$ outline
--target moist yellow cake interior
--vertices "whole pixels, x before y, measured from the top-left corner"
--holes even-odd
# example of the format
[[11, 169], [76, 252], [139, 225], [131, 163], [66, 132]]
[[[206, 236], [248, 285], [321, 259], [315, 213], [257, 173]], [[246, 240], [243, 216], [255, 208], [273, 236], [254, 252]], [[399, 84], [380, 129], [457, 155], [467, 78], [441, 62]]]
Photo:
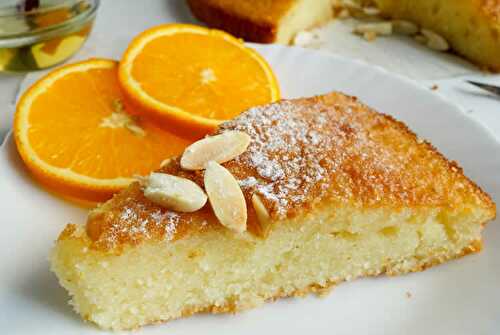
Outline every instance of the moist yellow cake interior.
[[138, 247], [127, 248], [120, 257], [93, 250], [83, 227], [79, 227], [68, 237], [61, 240], [55, 250], [52, 265], [65, 287], [73, 294], [74, 306], [82, 316], [106, 328], [127, 329], [204, 310], [219, 311], [233, 311], [256, 306], [268, 299], [304, 293], [311, 289], [320, 291], [334, 284], [364, 276], [375, 275], [385, 272], [395, 275], [417, 270], [479, 249], [481, 225], [487, 214], [483, 211], [466, 208], [450, 214], [447, 210], [423, 209], [418, 211], [402, 210], [396, 213], [389, 209], [360, 212], [355, 208], [333, 208], [329, 206], [313, 214], [276, 225], [266, 240], [248, 234], [238, 237], [226, 229], [222, 229], [170, 243], [147, 242]]
[[344, 5], [350, 8], [361, 6], [378, 7], [385, 19], [400, 19], [412, 21], [420, 27], [433, 31], [445, 38], [454, 51], [482, 67], [496, 72], [500, 71], [500, 0], [344, 0], [330, 1], [322, 0], [187, 0], [194, 15], [209, 26], [225, 30], [249, 41], [264, 43], [289, 43], [294, 35], [303, 30], [314, 27], [332, 16], [332, 6], [338, 7]]
[[337, 1], [327, 0], [303, 0], [297, 2], [289, 12], [280, 19], [280, 25], [277, 33], [276, 42], [284, 44], [288, 44], [297, 32], [306, 29], [311, 28], [311, 25], [318, 25], [327, 21], [327, 20], [332, 18], [332, 5]]

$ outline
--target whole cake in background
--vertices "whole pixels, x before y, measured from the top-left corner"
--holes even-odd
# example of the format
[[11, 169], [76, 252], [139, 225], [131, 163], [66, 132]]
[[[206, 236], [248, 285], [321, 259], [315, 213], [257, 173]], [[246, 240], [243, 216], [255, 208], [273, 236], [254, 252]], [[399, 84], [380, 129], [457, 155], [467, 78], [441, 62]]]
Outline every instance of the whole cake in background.
[[212, 27], [225, 30], [248, 41], [263, 43], [277, 43], [288, 44], [298, 32], [318, 25], [339, 14], [338, 9], [344, 7], [353, 8], [366, 6], [377, 9], [381, 18], [402, 20], [408, 20], [415, 23], [426, 31], [423, 37], [427, 38], [426, 34], [441, 37], [447, 42], [453, 51], [473, 62], [482, 68], [497, 72], [500, 71], [500, 0], [462, 0], [458, 1], [442, 0], [375, 0], [371, 1], [359, 0], [244, 0], [238, 1], [226, 0], [186, 0], [195, 17]]

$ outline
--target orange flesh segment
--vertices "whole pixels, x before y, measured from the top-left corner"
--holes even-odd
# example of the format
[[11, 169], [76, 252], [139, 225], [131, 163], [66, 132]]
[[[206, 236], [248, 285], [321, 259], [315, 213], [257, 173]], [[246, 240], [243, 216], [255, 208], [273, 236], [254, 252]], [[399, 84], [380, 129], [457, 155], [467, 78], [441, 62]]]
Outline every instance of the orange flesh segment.
[[[231, 45], [225, 40], [192, 33], [180, 33], [176, 34], [158, 37], [146, 44], [141, 52], [135, 59], [132, 66], [132, 75], [146, 93], [161, 102], [178, 107], [190, 113], [210, 118], [221, 119], [230, 119], [246, 109], [255, 105], [264, 104], [272, 100], [270, 86], [263, 68], [241, 48]], [[213, 52], [217, 50], [225, 50], [225, 52]]]
[[116, 111], [114, 105], [116, 100], [123, 101], [117, 78], [117, 66], [111, 68], [91, 69], [84, 72], [74, 72], [56, 81], [42, 94], [37, 97], [31, 106], [28, 120], [29, 124], [28, 135], [29, 142], [35, 152], [42, 160], [55, 167], [69, 169], [77, 173], [91, 177], [102, 179], [122, 177], [130, 177], [136, 174], [143, 175], [159, 167], [164, 159], [180, 154], [190, 142], [160, 129], [145, 120], [138, 120], [137, 125], [144, 130], [145, 135], [141, 136], [124, 127], [113, 128], [100, 126], [104, 119], [109, 117]]

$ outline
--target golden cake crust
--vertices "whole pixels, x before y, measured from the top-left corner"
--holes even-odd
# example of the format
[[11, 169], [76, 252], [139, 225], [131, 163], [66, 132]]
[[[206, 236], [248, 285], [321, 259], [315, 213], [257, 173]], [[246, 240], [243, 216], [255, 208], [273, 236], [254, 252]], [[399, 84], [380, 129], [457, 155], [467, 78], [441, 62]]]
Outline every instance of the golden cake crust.
[[[405, 125], [362, 104], [356, 98], [337, 93], [305, 99], [289, 100], [253, 108], [231, 121], [222, 124], [218, 131], [237, 130], [248, 133], [252, 140], [246, 152], [224, 165], [239, 181], [246, 199], [249, 217], [248, 228], [253, 234], [264, 235], [250, 203], [253, 193], [259, 194], [275, 225], [284, 219], [307, 213], [317, 206], [327, 203], [333, 206], [352, 205], [361, 210], [385, 207], [396, 211], [404, 207], [414, 209], [432, 207], [467, 210], [467, 206], [478, 206], [495, 216], [495, 205], [488, 195], [466, 177], [456, 163], [448, 161], [428, 143], [419, 139]], [[91, 213], [85, 230], [92, 241], [92, 248], [116, 252], [126, 245], [135, 245], [150, 239], [177, 240], [187, 235], [214, 229], [224, 229], [215, 218], [209, 204], [195, 213], [177, 213], [158, 206], [144, 197], [140, 183], [136, 182]], [[158, 171], [188, 178], [202, 186], [203, 172], [183, 171], [179, 165], [179, 159], [174, 159]], [[72, 234], [66, 231], [61, 234], [60, 240]]]

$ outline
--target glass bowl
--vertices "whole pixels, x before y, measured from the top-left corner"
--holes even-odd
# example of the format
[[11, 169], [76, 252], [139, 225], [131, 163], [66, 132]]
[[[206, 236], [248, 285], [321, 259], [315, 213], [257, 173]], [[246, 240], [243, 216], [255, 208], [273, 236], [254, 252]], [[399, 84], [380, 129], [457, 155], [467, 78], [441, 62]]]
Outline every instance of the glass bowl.
[[8, 1], [3, 0], [0, 6], [0, 71], [9, 72], [22, 72], [43, 69], [65, 61], [81, 48], [91, 31], [99, 4], [99, 0], [40, 0]]

